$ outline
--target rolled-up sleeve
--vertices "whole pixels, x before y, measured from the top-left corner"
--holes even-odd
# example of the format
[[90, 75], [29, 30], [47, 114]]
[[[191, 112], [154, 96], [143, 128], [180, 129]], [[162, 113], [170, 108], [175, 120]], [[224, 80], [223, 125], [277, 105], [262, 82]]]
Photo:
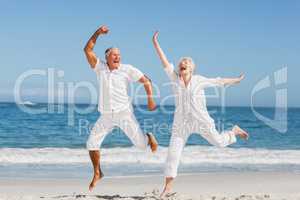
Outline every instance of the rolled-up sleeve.
[[106, 63], [105, 63], [98, 58], [97, 57], [97, 61], [95, 67], [93, 69], [96, 74], [99, 75], [102, 70], [106, 68]]
[[144, 75], [140, 70], [130, 65], [129, 67], [128, 74], [129, 77], [131, 81], [136, 82], [141, 79]]
[[199, 81], [200, 79], [200, 83], [203, 88], [210, 87], [222, 87], [224, 86], [224, 82], [223, 84], [221, 77], [212, 78], [208, 78], [201, 76], [200, 75]]
[[164, 70], [169, 78], [171, 80], [175, 80], [177, 76], [174, 70], [174, 66], [175, 65], [171, 64], [169, 66], [164, 68]]

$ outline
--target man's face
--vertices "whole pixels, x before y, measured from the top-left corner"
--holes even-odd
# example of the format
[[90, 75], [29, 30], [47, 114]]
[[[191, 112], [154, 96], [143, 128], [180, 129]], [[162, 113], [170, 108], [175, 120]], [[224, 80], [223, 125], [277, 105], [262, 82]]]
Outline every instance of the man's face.
[[121, 59], [120, 52], [118, 48], [114, 48], [112, 49], [111, 49], [106, 57], [107, 62], [109, 66], [110, 67], [114, 69], [119, 67]]
[[192, 73], [193, 71], [193, 64], [190, 60], [184, 59], [180, 62], [179, 67], [179, 74], [182, 75], [187, 75]]

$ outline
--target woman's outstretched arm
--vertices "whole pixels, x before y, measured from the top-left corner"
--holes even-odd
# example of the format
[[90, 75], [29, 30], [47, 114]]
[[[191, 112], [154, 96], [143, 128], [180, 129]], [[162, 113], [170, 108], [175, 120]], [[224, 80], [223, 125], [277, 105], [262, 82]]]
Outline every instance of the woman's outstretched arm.
[[202, 87], [206, 88], [207, 87], [220, 87], [228, 86], [240, 83], [240, 81], [244, 79], [244, 74], [242, 74], [238, 77], [234, 78], [219, 78], [221, 77], [215, 78], [205, 78], [201, 79], [201, 83]]
[[244, 79], [245, 75], [244, 77], [244, 74], [241, 74], [239, 77], [235, 78], [222, 78], [218, 81], [222, 82], [220, 83], [226, 86], [231, 85], [237, 84], [241, 82], [240, 81]]

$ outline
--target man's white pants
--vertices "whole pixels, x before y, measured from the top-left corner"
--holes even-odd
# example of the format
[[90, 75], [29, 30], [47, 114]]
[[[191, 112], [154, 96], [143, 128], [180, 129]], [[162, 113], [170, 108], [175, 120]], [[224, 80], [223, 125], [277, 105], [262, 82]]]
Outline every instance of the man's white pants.
[[114, 127], [118, 127], [125, 133], [135, 146], [141, 149], [146, 149], [148, 145], [148, 137], [144, 134], [140, 128], [138, 123], [132, 111], [121, 111], [123, 112], [104, 114], [98, 119], [93, 128], [91, 132], [87, 141], [86, 146], [89, 151], [94, 150], [99, 150], [102, 143], [106, 135], [112, 131]]
[[165, 169], [165, 177], [171, 177], [175, 178], [177, 175], [177, 171], [180, 160], [181, 154], [188, 138], [192, 133], [198, 133], [204, 138], [211, 144], [215, 146], [221, 147], [225, 147], [236, 142], [235, 134], [231, 131], [225, 131], [220, 134], [216, 129], [213, 121], [202, 121], [198, 119], [191, 119], [187, 121], [182, 119], [178, 120], [180, 118], [175, 116], [173, 125], [172, 130], [172, 134], [169, 146]]

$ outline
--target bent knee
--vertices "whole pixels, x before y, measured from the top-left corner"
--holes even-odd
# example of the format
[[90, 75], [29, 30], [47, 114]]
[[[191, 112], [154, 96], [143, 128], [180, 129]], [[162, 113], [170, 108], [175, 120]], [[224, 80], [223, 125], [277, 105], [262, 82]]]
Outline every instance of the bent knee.
[[88, 138], [86, 142], [86, 149], [90, 151], [94, 150], [98, 150], [100, 149], [101, 139], [95, 134], [93, 134], [91, 133]]
[[99, 144], [93, 141], [89, 140], [86, 142], [86, 149], [89, 151], [99, 150], [100, 148]]

